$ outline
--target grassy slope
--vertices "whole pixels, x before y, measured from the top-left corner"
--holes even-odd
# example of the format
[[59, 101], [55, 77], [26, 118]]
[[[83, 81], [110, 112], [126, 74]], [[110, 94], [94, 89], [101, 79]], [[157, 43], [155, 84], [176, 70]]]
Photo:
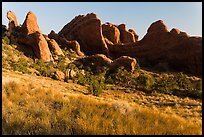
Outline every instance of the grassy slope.
[[[13, 72], [3, 72], [3, 89], [2, 93], [3, 105], [2, 120], [3, 134], [201, 134], [201, 121], [196, 123], [190, 120], [185, 119], [175, 114], [165, 114], [160, 110], [141, 106], [136, 103], [132, 103], [128, 100], [122, 99], [117, 99], [103, 95], [97, 97], [90, 95], [83, 95], [87, 92], [84, 87], [73, 83], [66, 83], [42, 77], [31, 76], [26, 74], [17, 74]], [[28, 80], [32, 77], [32, 81]], [[17, 82], [12, 82], [14, 80]]]

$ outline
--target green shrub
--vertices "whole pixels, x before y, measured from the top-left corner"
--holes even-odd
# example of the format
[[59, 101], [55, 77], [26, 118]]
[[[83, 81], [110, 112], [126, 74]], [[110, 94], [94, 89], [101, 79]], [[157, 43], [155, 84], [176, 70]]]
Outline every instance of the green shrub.
[[162, 78], [158, 78], [154, 84], [153, 83], [152, 90], [154, 91], [167, 94], [171, 94], [182, 97], [187, 97], [196, 98], [202, 99], [202, 95], [201, 82], [195, 82], [193, 83], [197, 83], [195, 84], [192, 83], [194, 82], [190, 80], [186, 75], [181, 72], [173, 76], [169, 77], [167, 76]]
[[95, 96], [97, 96], [102, 93], [103, 90], [105, 86], [104, 83], [104, 79], [102, 77], [98, 76], [96, 76], [92, 75], [90, 78], [88, 89], [90, 91], [88, 92]]
[[63, 48], [65, 49], [61, 49], [67, 58], [68, 57], [70, 59], [75, 58], [76, 57], [76, 53], [75, 52], [71, 53], [68, 48]]
[[152, 86], [152, 90], [156, 91], [161, 93], [172, 94], [173, 90], [174, 89], [176, 85], [176, 80], [175, 82], [174, 78], [170, 77], [165, 77], [163, 78], [158, 78], [154, 84]]
[[10, 65], [14, 71], [18, 71], [24, 73], [28, 73], [27, 67], [28, 69], [29, 65], [26, 59], [24, 58], [22, 58], [20, 57], [17, 62], [15, 62], [12, 60], [10, 61]]
[[53, 75], [53, 69], [50, 68], [53, 68], [54, 64], [51, 62], [43, 62], [42, 60], [38, 59], [37, 60], [36, 58], [35, 63], [34, 63], [30, 66], [37, 70], [40, 74], [41, 75], [47, 77], [51, 77], [52, 79]]
[[91, 72], [87, 71], [86, 70], [85, 75], [80, 73], [77, 73], [77, 75], [74, 79], [74, 82], [81, 85], [86, 86], [87, 86], [89, 93], [90, 94], [95, 95], [93, 96], [97, 96], [100, 95], [105, 87], [105, 82], [104, 73], [101, 73], [97, 75], [95, 75]]
[[132, 73], [128, 71], [125, 69], [123, 68], [125, 67], [120, 67], [115, 70], [113, 72], [112, 70], [108, 70], [106, 74], [106, 83], [117, 84], [121, 84], [126, 83], [132, 81]]
[[10, 39], [6, 36], [5, 35], [2, 39], [2, 43], [4, 44], [8, 44], [9, 46], [10, 42]]
[[194, 89], [193, 88], [193, 85], [189, 79], [187, 77], [187, 75], [186, 75], [181, 72], [179, 73], [175, 76], [175, 78], [176, 82], [179, 89], [190, 90]]
[[140, 74], [138, 78], [136, 80], [137, 87], [139, 87], [139, 86], [143, 88], [145, 90], [151, 90], [153, 85], [155, 82], [154, 78], [152, 76], [145, 74]]

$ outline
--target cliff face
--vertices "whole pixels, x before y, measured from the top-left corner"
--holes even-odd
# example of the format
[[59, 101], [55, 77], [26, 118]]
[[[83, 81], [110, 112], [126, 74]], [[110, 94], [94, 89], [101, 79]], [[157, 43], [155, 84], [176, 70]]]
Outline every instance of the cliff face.
[[95, 13], [89, 13], [91, 14], [84, 15], [80, 15], [74, 18], [70, 23], [66, 24], [58, 34], [58, 35], [62, 37], [63, 35], [66, 39], [71, 40], [76, 40], [79, 42], [81, 50], [85, 53], [89, 55], [101, 53], [104, 54], [108, 54], [108, 49], [103, 37], [102, 32], [101, 20], [99, 19]]

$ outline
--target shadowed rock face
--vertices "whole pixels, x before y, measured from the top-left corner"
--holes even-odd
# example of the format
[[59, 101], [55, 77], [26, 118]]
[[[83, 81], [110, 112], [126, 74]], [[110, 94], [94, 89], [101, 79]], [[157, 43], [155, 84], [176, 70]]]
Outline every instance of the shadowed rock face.
[[155, 66], [160, 63], [165, 64], [171, 69], [178, 71], [182, 71], [188, 73], [196, 75], [201, 76], [202, 72], [202, 38], [200, 37], [192, 37], [188, 36], [185, 32], [181, 32], [181, 31], [177, 29], [173, 29], [169, 32], [167, 28], [167, 27], [162, 20], [160, 20], [153, 23], [152, 23], [143, 39], [137, 42], [138, 43], [133, 43], [122, 45], [108, 45], [110, 53], [110, 57], [111, 56], [115, 58], [125, 55], [129, 56], [134, 57], [136, 58], [140, 65], [145, 66], [151, 66], [151, 67]]
[[118, 27], [110, 23], [106, 23], [102, 25], [102, 30], [103, 36], [110, 40], [113, 44], [117, 44], [120, 43], [120, 32], [118, 28], [116, 28]]
[[[132, 43], [137, 41], [138, 39], [138, 38], [136, 34], [133, 30], [127, 31], [126, 29], [126, 25], [124, 24], [120, 24], [118, 27], [118, 28], [120, 31], [120, 39], [122, 43]], [[137, 39], [135, 39], [136, 37]]]
[[53, 60], [52, 56], [49, 49], [47, 42], [44, 37], [39, 28], [37, 23], [37, 19], [34, 13], [30, 11], [29, 11], [23, 24], [21, 28], [20, 35], [18, 39], [18, 42], [27, 46], [31, 46], [34, 52], [35, 56], [43, 61], [48, 62]]
[[91, 13], [86, 15], [80, 15], [74, 18], [70, 23], [66, 24], [58, 34], [60, 35], [58, 36], [63, 36], [68, 40], [76, 40], [79, 42], [81, 50], [82, 51], [88, 55], [96, 54], [100, 54], [100, 53], [104, 54], [108, 54], [108, 49], [103, 37], [102, 33], [101, 20], [99, 19], [98, 18], [95, 13]]
[[69, 48], [76, 52], [77, 55], [80, 56], [84, 56], [84, 54], [85, 53], [81, 52], [79, 43], [75, 40], [67, 40], [64, 35], [60, 36], [52, 30], [48, 36], [50, 39], [54, 39], [55, 41], [61, 45], [61, 48]]

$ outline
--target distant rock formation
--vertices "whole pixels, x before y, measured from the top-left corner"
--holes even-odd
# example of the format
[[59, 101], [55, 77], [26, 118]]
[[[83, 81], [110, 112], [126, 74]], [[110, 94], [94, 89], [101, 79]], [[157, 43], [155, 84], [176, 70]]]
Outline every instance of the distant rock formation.
[[2, 37], [7, 35], [6, 32], [7, 34], [8, 30], [6, 26], [7, 25], [2, 25]]
[[135, 32], [135, 31], [131, 29], [132, 30], [128, 31], [126, 29], [126, 25], [124, 24], [120, 24], [118, 27], [118, 28], [120, 31], [120, 39], [122, 43], [132, 43], [137, 41], [138, 40], [138, 36]]
[[103, 36], [109, 40], [114, 44], [116, 44], [120, 43], [120, 32], [118, 28], [116, 28], [118, 27], [108, 22], [102, 25], [102, 32]]
[[202, 38], [200, 37], [191, 37], [184, 32], [182, 32], [179, 30], [174, 28], [169, 32], [167, 27], [162, 20], [159, 20], [153, 23], [152, 23], [148, 29], [147, 33], [143, 38], [143, 39], [135, 43], [124, 44], [118, 45], [108, 45], [109, 50], [110, 52], [110, 56], [114, 58], [117, 58], [124, 55], [135, 57], [141, 66], [149, 66], [153, 67], [158, 65], [159, 64], [163, 64], [167, 65], [163, 67], [167, 67], [171, 70], [181, 71], [192, 74], [196, 75], [201, 76], [202, 72]]
[[169, 32], [167, 28], [167, 27], [162, 20], [161, 20], [154, 22], [149, 28], [147, 33], [141, 41], [141, 46], [139, 51], [137, 51], [139, 56], [147, 59], [146, 60], [145, 62], [149, 62], [153, 65], [163, 62], [167, 63], [170, 68], [178, 71], [182, 71], [187, 72], [193, 74], [200, 75], [202, 72], [202, 38], [191, 37], [186, 34], [185, 32], [181, 32], [181, 31], [177, 29], [173, 29]]
[[84, 15], [80, 15], [76, 17], [70, 22], [64, 26], [60, 32], [58, 33], [60, 37], [61, 36], [63, 35], [68, 40], [75, 40], [79, 42], [81, 51], [88, 55], [99, 54], [108, 54], [108, 48], [104, 40], [104, 38], [102, 34], [101, 20], [97, 17], [95, 13], [89, 13], [91, 14]]
[[126, 29], [126, 25], [124, 24], [116, 25], [108, 22], [104, 24], [103, 23], [102, 28], [103, 36], [113, 43], [114, 44], [121, 44], [121, 43], [125, 44], [129, 43], [133, 43], [137, 42], [139, 37], [133, 29], [129, 29], [129, 30]]

